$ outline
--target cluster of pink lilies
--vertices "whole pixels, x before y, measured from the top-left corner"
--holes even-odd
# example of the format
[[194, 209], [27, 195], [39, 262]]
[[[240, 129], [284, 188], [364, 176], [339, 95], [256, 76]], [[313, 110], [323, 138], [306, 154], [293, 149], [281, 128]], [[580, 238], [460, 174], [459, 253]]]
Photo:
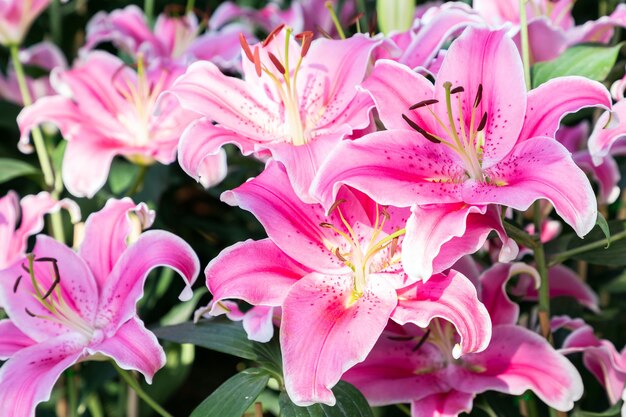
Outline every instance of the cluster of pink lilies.
[[[412, 416], [454, 416], [470, 411], [476, 394], [491, 390], [519, 396], [530, 389], [551, 408], [567, 413], [584, 392], [582, 377], [566, 355], [582, 352], [584, 364], [604, 387], [611, 405], [621, 400], [626, 380], [626, 354], [595, 335], [591, 326], [578, 318], [533, 316], [521, 326], [519, 305], [508, 296], [513, 291], [519, 300], [537, 301], [539, 286], [550, 284], [549, 296], [569, 296], [592, 312], [599, 312], [598, 296], [568, 266], [553, 265], [543, 282], [537, 255], [506, 229], [513, 212], [540, 211], [542, 230], [528, 231], [547, 241], [559, 234], [564, 222], [583, 238], [596, 224], [599, 203], [612, 203], [618, 198], [620, 174], [613, 156], [626, 153], [619, 139], [626, 134], [626, 79], [616, 82], [611, 91], [599, 82], [578, 76], [556, 77], [529, 91], [524, 66], [558, 57], [567, 47], [584, 42], [609, 43], [615, 27], [626, 27], [626, 8], [622, 4], [610, 15], [576, 27], [571, 14], [573, 0], [529, 0], [523, 12], [517, 0], [474, 0], [473, 7], [455, 2], [417, 7], [411, 27], [385, 34], [358, 33], [346, 38], [341, 26], [356, 13], [352, 1], [335, 17], [322, 1], [302, 0], [283, 10], [273, 3], [258, 11], [224, 2], [207, 21], [199, 22], [194, 13], [162, 14], [153, 23], [135, 6], [95, 15], [86, 27], [86, 42], [71, 67], [54, 44], [44, 42], [19, 51], [19, 62], [52, 69], [49, 77], [29, 79], [15, 61], [0, 82], [0, 96], [27, 105], [17, 119], [21, 133], [18, 149], [49, 158], [33, 140], [53, 124], [67, 142], [61, 169], [51, 173], [72, 196], [92, 198], [106, 183], [113, 159], [120, 156], [140, 166], [178, 162], [184, 171], [208, 189], [228, 176], [225, 144], [266, 163], [263, 173], [221, 196], [222, 202], [251, 212], [267, 231], [267, 239], [243, 241], [226, 249], [205, 267], [206, 284], [214, 299], [200, 314], [241, 320], [250, 340], [268, 342], [278, 326], [286, 392], [296, 405], [335, 404], [332, 388], [342, 379], [355, 385], [372, 405], [411, 403]], [[174, 268], [186, 281], [181, 299], [189, 298], [201, 266], [191, 246], [170, 232], [149, 229], [156, 215], [143, 203], [111, 198], [101, 210], [89, 215], [72, 248], [42, 233], [44, 215], [67, 208], [76, 222], [81, 218], [75, 202], [47, 192], [19, 198], [13, 191], [0, 199], [0, 304], [8, 316], [0, 326], [0, 415], [32, 416], [38, 403], [49, 400], [56, 379], [78, 361], [112, 359], [122, 369], [139, 371], [149, 382], [166, 361], [163, 349], [138, 316], [136, 307], [149, 271], [158, 266]], [[0, 44], [17, 49], [33, 21], [51, 0], [0, 0]], [[593, 125], [559, 126], [564, 116], [590, 106], [604, 112]], [[555, 348], [548, 331], [569, 330], [566, 339]], [[96, 48], [107, 41], [115, 45], [127, 60]], [[35, 246], [27, 254], [27, 240], [37, 234]], [[522, 46], [528, 46], [528, 62], [522, 60]], [[241, 310], [240, 300], [254, 307]], [[471, 255], [482, 252], [481, 262]]]

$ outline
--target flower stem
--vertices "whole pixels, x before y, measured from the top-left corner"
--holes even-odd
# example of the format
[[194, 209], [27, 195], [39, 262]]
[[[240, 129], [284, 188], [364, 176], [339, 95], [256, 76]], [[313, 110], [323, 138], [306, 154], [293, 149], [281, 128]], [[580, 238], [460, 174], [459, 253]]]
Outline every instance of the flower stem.
[[149, 24], [152, 28], [152, 26], [154, 19], [154, 0], [144, 0], [144, 13]]
[[174, 417], [163, 408], [154, 400], [143, 390], [138, 382], [131, 376], [129, 372], [122, 369], [114, 362], [113, 365], [121, 377], [137, 394], [140, 398], [154, 410], [158, 414], [163, 417]]
[[148, 166], [144, 165], [139, 165], [137, 174], [133, 183], [126, 193], [126, 196], [132, 196], [138, 192], [142, 190], [144, 181], [148, 168]]
[[[55, 174], [47, 150], [43, 134], [39, 126], [32, 128], [32, 136], [34, 145], [44, 178], [45, 186], [50, 190], [54, 189], [54, 193], [53, 197], [58, 198], [62, 192], [63, 186], [60, 178], [55, 178]], [[32, 99], [26, 81], [24, 69], [19, 58], [19, 47], [16, 43], [9, 46], [11, 57], [18, 83], [19, 88], [24, 106], [28, 106], [32, 104]], [[61, 213], [60, 210], [50, 214], [52, 234], [55, 239], [61, 242], [65, 242]]]
[[187, 0], [186, 8], [185, 9], [186, 13], [188, 13], [193, 12], [193, 11], [195, 7], [195, 0]]
[[522, 58], [524, 70], [525, 81], [527, 90], [530, 90], [532, 86], [531, 82], [530, 65], [529, 41], [528, 34], [528, 29], [526, 8], [526, 4], [527, 0], [519, 0], [520, 12], [520, 32], [521, 40]]
[[53, 0], [50, 5], [49, 12], [49, 18], [52, 38], [55, 44], [60, 46], [62, 43], [63, 34], [62, 29], [62, 19], [60, 7], [60, 0]]
[[68, 404], [68, 417], [77, 417], [77, 410], [78, 406], [77, 397], [77, 387], [74, 378], [74, 371], [70, 368], [65, 372], [66, 378], [66, 385]]
[[[54, 175], [47, 152], [42, 132], [37, 126], [32, 131], [32, 136], [36, 151], [44, 177], [44, 181], [47, 187], [52, 188], [54, 185]], [[11, 58], [15, 71], [24, 106], [28, 106], [32, 104], [32, 99], [26, 83], [24, 69], [19, 58], [19, 46], [13, 43], [10, 47]]]
[[396, 407], [408, 416], [412, 416], [410, 408], [408, 407], [404, 404], [396, 404]]

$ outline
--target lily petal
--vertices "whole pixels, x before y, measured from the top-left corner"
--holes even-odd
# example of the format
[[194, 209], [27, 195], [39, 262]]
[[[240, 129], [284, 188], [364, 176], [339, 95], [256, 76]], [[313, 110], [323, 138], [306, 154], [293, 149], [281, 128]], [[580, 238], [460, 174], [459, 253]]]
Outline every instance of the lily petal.
[[476, 289], [468, 278], [455, 271], [451, 270], [447, 275], [441, 274], [434, 275], [425, 283], [419, 282], [398, 292], [399, 303], [390, 318], [399, 324], [412, 323], [422, 328], [426, 328], [433, 318], [442, 318], [452, 323], [460, 336], [460, 342], [451, 353], [457, 358], [466, 353], [483, 351], [487, 346], [491, 337], [492, 328], [489, 314], [484, 306], [478, 299]]
[[101, 292], [101, 301], [98, 310], [98, 325], [110, 334], [136, 315], [136, 304], [143, 294], [144, 283], [149, 272], [156, 267], [162, 266], [171, 268], [178, 272], [184, 280], [185, 287], [178, 298], [185, 300], [191, 298], [191, 286], [195, 281], [200, 269], [199, 260], [191, 247], [180, 238], [168, 232], [160, 230], [150, 230], [142, 234], [121, 256], [107, 279]]
[[468, 413], [472, 410], [474, 394], [464, 393], [452, 390], [446, 393], [432, 395], [418, 401], [411, 402], [411, 415], [417, 417], [421, 416], [444, 417], [456, 417], [464, 412]]
[[149, 384], [150, 384], [155, 373], [165, 365], [166, 361], [165, 353], [154, 334], [146, 329], [142, 321], [137, 317], [133, 317], [119, 328], [113, 336], [105, 338], [101, 343], [90, 346], [88, 350], [90, 354], [102, 354], [111, 358], [123, 369], [139, 371], [143, 374]]
[[[79, 255], [88, 264], [98, 283], [99, 288], [102, 288], [116, 263], [128, 246], [128, 240], [133, 232], [137, 233], [152, 225], [155, 215], [154, 211], [150, 210], [145, 203], [135, 204], [129, 197], [121, 200], [109, 199], [103, 209], [90, 215], [85, 224], [85, 235], [78, 251]], [[130, 216], [131, 212], [139, 220], [139, 224], [134, 224]], [[139, 226], [139, 230], [133, 230], [134, 226]]]
[[7, 319], [3, 320], [0, 320], [0, 334], [2, 334], [2, 338], [0, 340], [0, 360], [3, 361], [11, 357], [21, 350], [36, 343], [36, 342], [21, 331], [14, 323]]
[[[580, 237], [584, 236], [594, 227], [597, 215], [597, 205], [594, 193], [587, 177], [573, 161], [569, 152], [559, 143], [546, 137], [537, 137], [520, 143], [503, 161], [485, 172], [491, 182], [480, 182], [468, 179], [463, 185], [463, 200], [470, 204], [500, 204], [522, 211], [526, 211], [534, 201], [544, 198], [550, 201], [558, 213], [575, 231]], [[562, 178], [567, 178], [568, 182], [563, 182]]]
[[319, 403], [334, 405], [336, 400], [330, 389], [336, 384], [346, 370], [365, 359], [383, 330], [396, 303], [396, 295], [392, 287], [383, 280], [374, 275], [370, 275], [370, 284], [362, 296], [353, 301], [353, 289], [351, 276], [324, 275], [314, 272], [304, 277], [293, 286], [284, 302], [280, 338], [283, 355], [283, 365], [287, 392], [294, 403], [301, 406]]

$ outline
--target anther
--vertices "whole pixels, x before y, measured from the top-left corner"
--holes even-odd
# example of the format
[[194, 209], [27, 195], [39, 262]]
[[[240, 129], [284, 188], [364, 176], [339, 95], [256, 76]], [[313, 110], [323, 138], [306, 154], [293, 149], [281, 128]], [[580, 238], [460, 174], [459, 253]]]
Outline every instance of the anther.
[[409, 126], [421, 134], [428, 140], [434, 143], [440, 143], [441, 141], [434, 137], [434, 136], [427, 132], [413, 121], [407, 116], [404, 114], [402, 114], [402, 118], [406, 121]]
[[362, 12], [359, 12], [351, 19], [350, 20], [348, 23], [349, 26], [355, 25], [358, 21], [366, 15]]
[[254, 62], [254, 58], [252, 52], [248, 43], [243, 33], [240, 33], [239, 40], [240, 38], [240, 43], [243, 51], [250, 62]]
[[410, 109], [408, 110], [413, 110], [417, 109], [434, 104], [438, 103], [439, 101], [436, 99], [427, 99], [414, 104], [408, 108]]
[[413, 337], [415, 336], [388, 336], [386, 337], [390, 340], [399, 341], [409, 341], [415, 338]]
[[13, 287], [13, 293], [16, 293], [17, 291], [22, 278], [22, 275], [20, 275], [16, 280]]
[[270, 59], [274, 65], [277, 70], [282, 74], [286, 73], [285, 72], [285, 69], [281, 62], [279, 60], [272, 52], [268, 52], [268, 55]]
[[304, 58], [307, 54], [310, 48], [312, 40], [314, 36], [313, 32], [309, 31], [305, 31], [295, 36], [295, 39], [300, 40], [302, 41], [301, 50], [301, 57]]
[[23, 264], [21, 264], [21, 268], [27, 273], [30, 274], [30, 272], [31, 272], [29, 268]]
[[414, 352], [418, 350], [426, 341], [429, 335], [431, 330], [429, 328], [424, 335], [422, 337], [417, 344], [412, 350]]
[[338, 206], [346, 201], [345, 199], [338, 199], [340, 200], [336, 200], [330, 208], [328, 212], [329, 215], [333, 213], [338, 207]]
[[253, 62], [254, 62], [256, 72], [258, 77], [261, 77], [262, 73], [259, 48], [257, 45], [254, 50]]
[[37, 317], [37, 316], [33, 313], [27, 308], [25, 308], [25, 312], [30, 316], [34, 318]]
[[479, 84], [475, 99], [473, 108], [477, 108], [480, 103], [482, 99], [483, 85], [481, 84], [483, 83]]
[[272, 30], [265, 39], [262, 44], [263, 47], [266, 47], [275, 37], [284, 27], [285, 25], [286, 24], [282, 23]]
[[451, 95], [459, 93], [464, 92], [464, 89], [461, 85], [450, 90], [450, 93]]
[[326, 222], [322, 222], [318, 224], [320, 225], [318, 226], [325, 228], [331, 228], [331, 229], [335, 227], [330, 223]]
[[483, 130], [485, 128], [487, 120], [487, 112], [485, 112], [482, 117], [478, 127], [477, 130], [477, 132], [479, 132]]
[[333, 39], [331, 35], [319, 25], [316, 25], [316, 29], [321, 36], [328, 39]]
[[333, 252], [334, 254], [340, 261], [345, 262], [348, 260], [340, 254], [339, 247], [338, 246]]

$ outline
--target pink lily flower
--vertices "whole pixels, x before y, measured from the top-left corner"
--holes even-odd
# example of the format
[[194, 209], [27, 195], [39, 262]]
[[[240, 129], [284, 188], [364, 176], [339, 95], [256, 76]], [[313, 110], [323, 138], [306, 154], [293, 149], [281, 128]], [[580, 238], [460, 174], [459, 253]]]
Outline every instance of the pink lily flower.
[[29, 29], [34, 20], [47, 8], [52, 0], [2, 0], [0, 3], [0, 44], [5, 45], [9, 45], [13, 44], [17, 45], [21, 44]]
[[373, 104], [367, 93], [357, 90], [356, 86], [362, 82], [367, 70], [371, 53], [382, 41], [359, 35], [341, 41], [322, 39], [312, 40], [312, 33], [306, 32], [298, 36], [302, 41], [302, 46], [293, 38], [289, 28], [279, 27], [262, 43], [250, 47], [242, 38], [242, 45], [245, 57], [243, 64], [244, 80], [223, 75], [213, 63], [198, 62], [191, 65], [169, 90], [179, 100], [182, 107], [199, 113], [203, 118], [195, 122], [184, 132], [179, 149], [179, 161], [184, 170], [193, 177], [201, 179], [206, 176], [204, 158], [216, 155], [225, 143], [235, 143], [244, 154], [259, 153], [269, 154], [285, 166], [296, 193], [306, 202], [314, 202], [309, 193], [309, 187], [319, 167], [333, 147], [354, 131], [370, 125], [369, 112]]
[[243, 313], [235, 301], [224, 300], [217, 302], [217, 306], [212, 300], [208, 305], [197, 310], [194, 315], [194, 322], [196, 323], [202, 318], [208, 319], [224, 314], [232, 321], [241, 321], [249, 340], [265, 343], [270, 341], [274, 334], [274, 318], [280, 319], [280, 309], [276, 307], [264, 306], [255, 306]]
[[63, 208], [69, 211], [73, 223], [80, 221], [80, 210], [74, 201], [64, 199], [59, 201], [54, 199], [46, 192], [40, 192], [39, 194], [26, 196], [20, 200], [15, 192], [11, 191], [0, 199], [0, 269], [6, 268], [25, 255], [29, 237], [38, 233], [44, 228], [44, 215], [57, 211]]
[[201, 28], [195, 14], [191, 12], [181, 16], [169, 16], [165, 13], [158, 15], [153, 29], [151, 29], [142, 10], [133, 4], [123, 9], [116, 10], [110, 13], [99, 12], [87, 23], [87, 39], [83, 51], [91, 50], [101, 43], [111, 41], [119, 48], [137, 59], [141, 55], [151, 65], [165, 65], [176, 64], [185, 66], [197, 60], [209, 60], [226, 69], [237, 69], [240, 51], [239, 44], [239, 36], [242, 31], [248, 37], [253, 37], [245, 27], [238, 25], [230, 25], [201, 35]]
[[[567, 47], [580, 43], [589, 42], [608, 43], [612, 38], [615, 27], [624, 27], [626, 23], [626, 6], [620, 4], [610, 16], [604, 16], [595, 21], [589, 21], [582, 25], [576, 26], [571, 12], [576, 0], [531, 0], [527, 2], [526, 10], [528, 21], [528, 26], [531, 62], [547, 61], [557, 58]], [[498, 27], [508, 23], [512, 24], [509, 31], [519, 48], [521, 43], [520, 38], [520, 24], [519, 1], [515, 0], [475, 0], [472, 7], [484, 17], [485, 21], [494, 27]]]
[[616, 404], [620, 399], [625, 388], [626, 380], [626, 347], [619, 353], [610, 340], [600, 339], [594, 334], [593, 328], [581, 319], [572, 319], [566, 316], [560, 316], [552, 318], [552, 330], [567, 329], [571, 331], [563, 343], [560, 353], [567, 354], [582, 352], [584, 365], [596, 378], [601, 385], [606, 389], [610, 404]]
[[[20, 51], [19, 57], [22, 64], [38, 67], [49, 72], [58, 67], [64, 70], [67, 66], [67, 62], [61, 50], [54, 44], [50, 42], [42, 42]], [[0, 97], [8, 101], [23, 105], [23, 99], [20, 91], [16, 74], [12, 64], [9, 64], [6, 77], [0, 74]], [[33, 100], [46, 96], [54, 94], [55, 92], [51, 84], [49, 76], [45, 75], [37, 78], [26, 76], [26, 82], [31, 96]]]
[[[514, 44], [503, 32], [469, 27], [452, 45], [447, 53], [434, 85], [426, 78], [397, 63], [385, 60], [378, 61], [372, 74], [362, 85], [373, 96], [381, 120], [389, 130], [368, 135], [358, 140], [340, 143], [325, 163], [311, 188], [326, 208], [330, 207], [341, 184], [345, 184], [364, 192], [381, 204], [412, 208], [413, 214], [407, 226], [406, 250], [417, 255], [426, 243], [435, 247], [465, 232], [463, 226], [474, 227], [466, 219], [471, 214], [484, 214], [500, 205], [524, 211], [537, 199], [548, 199], [559, 214], [582, 237], [594, 227], [597, 214], [596, 200], [588, 179], [572, 160], [570, 153], [553, 138], [563, 114], [577, 111], [586, 106], [611, 106], [608, 90], [599, 83], [580, 77], [566, 77], [555, 79], [529, 92], [525, 90], [522, 63]], [[427, 278], [431, 272], [430, 266], [417, 256], [404, 258], [404, 268], [412, 277]], [[515, 258], [517, 247], [506, 242], [500, 260], [504, 262]], [[468, 251], [477, 250], [487, 238], [484, 233]], [[493, 224], [492, 229], [501, 229], [501, 225]], [[424, 221], [435, 216], [437, 220]]]
[[129, 199], [109, 201], [103, 210], [91, 215], [86, 222], [84, 240], [77, 253], [46, 235], [39, 235], [32, 253], [20, 259], [10, 267], [0, 272], [0, 301], [10, 319], [0, 321], [0, 327], [3, 337], [0, 343], [0, 360], [8, 360], [0, 369], [0, 414], [34, 417], [36, 404], [48, 400], [54, 384], [64, 370], [81, 361], [106, 357], [113, 359], [122, 368], [142, 372], [148, 383], [165, 362], [165, 354], [154, 335], [146, 329], [136, 312], [136, 303], [143, 293], [144, 282], [151, 269], [160, 266], [168, 266], [178, 271], [185, 280], [185, 290], [180, 295], [188, 298], [199, 270], [199, 261], [191, 248], [179, 238], [165, 231], [156, 230], [143, 233], [131, 244], [126, 243], [134, 231], [129, 215], [137, 217], [143, 227], [149, 225], [153, 216], [144, 204], [136, 205]]
[[[455, 331], [446, 320], [437, 319], [426, 329], [417, 329], [411, 326], [389, 328], [381, 337], [367, 359], [347, 372], [343, 378], [358, 387], [372, 406], [411, 402], [412, 415], [416, 417], [424, 416], [453, 417], [463, 412], [471, 412], [474, 395], [488, 391], [496, 391], [519, 396], [529, 389], [551, 407], [561, 411], [568, 411], [583, 394], [582, 379], [574, 366], [541, 336], [515, 324], [518, 318], [517, 311], [503, 311], [498, 308], [503, 304], [496, 299], [505, 297], [494, 296], [504, 289], [499, 286], [493, 287], [481, 275], [482, 299], [488, 309], [494, 325], [491, 341], [484, 351], [455, 358], [448, 354], [448, 346], [455, 341]], [[524, 264], [516, 264], [513, 273], [524, 271]], [[483, 276], [491, 272], [487, 270]]]
[[[160, 101], [160, 113], [155, 115], [155, 103], [160, 92], [170, 87], [178, 74], [167, 69], [159, 68], [145, 72], [140, 65], [138, 71], [134, 71], [115, 56], [96, 50], [70, 70], [57, 74], [55, 82], [58, 95], [43, 98], [22, 111], [18, 117], [18, 124], [21, 130], [20, 149], [30, 151], [29, 132], [35, 126], [47, 122], [57, 125], [68, 143], [63, 162], [63, 180], [69, 192], [78, 197], [92, 197], [106, 182], [111, 163], [115, 156], [120, 155], [137, 164], [149, 165], [157, 161], [166, 165], [175, 160], [178, 142], [183, 129], [198, 116], [193, 112], [180, 108], [173, 97], [166, 97]], [[211, 178], [218, 183], [225, 175], [225, 154], [218, 152], [207, 165], [213, 174]]]
[[309, 205], [302, 202], [291, 188], [284, 166], [272, 161], [261, 175], [222, 195], [222, 200], [252, 212], [267, 231], [269, 238], [258, 241], [248, 240], [227, 248], [206, 267], [207, 287], [214, 296], [212, 315], [222, 314], [225, 308], [221, 301], [228, 299], [238, 299], [258, 307], [281, 307], [280, 334], [286, 390], [292, 400], [300, 406], [315, 403], [335, 404], [331, 389], [347, 369], [364, 360], [390, 319], [399, 324], [412, 323], [425, 327], [435, 317], [444, 317], [453, 323], [460, 336], [449, 348], [454, 357], [484, 349], [490, 340], [490, 322], [486, 311], [478, 300], [474, 286], [466, 277], [455, 271], [435, 275], [426, 283], [410, 281], [402, 270], [400, 263], [403, 242], [400, 227], [406, 222], [407, 210], [380, 207], [364, 195], [345, 188], [341, 190], [339, 202], [327, 217], [321, 205]]

